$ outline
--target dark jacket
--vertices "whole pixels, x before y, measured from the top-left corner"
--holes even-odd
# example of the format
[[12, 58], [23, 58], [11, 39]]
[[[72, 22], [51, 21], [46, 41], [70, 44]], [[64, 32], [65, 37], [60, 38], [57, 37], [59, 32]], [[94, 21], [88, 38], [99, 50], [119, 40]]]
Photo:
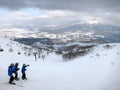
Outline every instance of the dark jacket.
[[13, 68], [14, 67], [10, 66], [8, 68], [8, 75], [11, 77], [13, 73]]
[[28, 65], [24, 66], [23, 65], [21, 72], [24, 73], [25, 73], [26, 69], [27, 71], [26, 67], [30, 66]]
[[16, 64], [13, 68], [13, 72], [17, 72], [19, 69], [17, 65]]

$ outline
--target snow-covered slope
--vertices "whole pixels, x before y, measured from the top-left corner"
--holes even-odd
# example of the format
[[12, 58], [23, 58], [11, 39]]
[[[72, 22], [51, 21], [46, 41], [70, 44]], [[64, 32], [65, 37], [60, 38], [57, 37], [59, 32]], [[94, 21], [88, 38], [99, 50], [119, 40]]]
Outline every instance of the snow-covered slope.
[[[120, 77], [119, 79], [120, 73], [120, 47], [119, 49], [120, 45], [119, 43], [108, 44], [111, 46], [109, 47], [105, 47], [109, 45], [104, 44], [97, 46], [94, 49], [91, 53], [85, 56], [74, 59], [76, 60], [65, 62], [61, 62], [63, 58], [52, 53], [47, 56], [44, 61], [40, 60], [36, 62], [34, 60], [34, 56], [25, 56], [23, 53], [25, 52], [21, 49], [21, 45], [18, 44], [7, 39], [4, 39], [0, 38], [0, 43], [2, 49], [3, 47], [4, 51], [5, 52], [0, 52], [0, 90], [36, 90], [63, 90], [120, 90]], [[15, 85], [11, 85], [7, 84], [9, 78], [7, 74], [7, 70], [10, 63], [16, 63], [14, 62], [19, 62], [20, 69], [23, 63], [30, 64], [30, 65], [27, 69], [27, 75], [28, 79], [27, 81], [23, 81], [20, 79], [19, 81], [15, 81], [17, 84], [22, 86], [22, 87]], [[11, 47], [13, 48], [13, 52], [8, 52]], [[19, 70], [19, 76], [21, 79], [21, 73]], [[22, 52], [20, 53], [22, 54], [18, 55], [18, 51]]]

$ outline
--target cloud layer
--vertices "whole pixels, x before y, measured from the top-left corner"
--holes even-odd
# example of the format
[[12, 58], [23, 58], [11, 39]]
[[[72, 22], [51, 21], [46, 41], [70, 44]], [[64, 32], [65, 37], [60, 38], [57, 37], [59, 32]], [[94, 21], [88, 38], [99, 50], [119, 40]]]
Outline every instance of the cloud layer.
[[44, 26], [47, 25], [47, 26], [52, 25], [52, 26], [57, 25], [65, 24], [73, 22], [77, 22], [94, 23], [107, 23], [115, 25], [119, 25], [120, 21], [120, 0], [0, 0], [0, 24], [4, 24], [8, 23], [13, 24], [31, 24]]
[[86, 11], [86, 10], [90, 11], [99, 9], [102, 10], [115, 11], [119, 11], [120, 9], [120, 0], [0, 0], [0, 7], [2, 7], [14, 10], [23, 8], [27, 8], [32, 7], [41, 9], [50, 10], [66, 10], [81, 11]]

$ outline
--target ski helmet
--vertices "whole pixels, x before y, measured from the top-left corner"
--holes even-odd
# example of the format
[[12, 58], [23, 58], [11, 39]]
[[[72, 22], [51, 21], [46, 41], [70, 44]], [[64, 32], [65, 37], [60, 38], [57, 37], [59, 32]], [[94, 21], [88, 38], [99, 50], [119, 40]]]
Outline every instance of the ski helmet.
[[23, 66], [26, 66], [26, 64], [23, 64]]
[[9, 65], [13, 67], [14, 65], [14, 63], [12, 63]]
[[20, 64], [17, 62], [14, 64], [17, 66]]

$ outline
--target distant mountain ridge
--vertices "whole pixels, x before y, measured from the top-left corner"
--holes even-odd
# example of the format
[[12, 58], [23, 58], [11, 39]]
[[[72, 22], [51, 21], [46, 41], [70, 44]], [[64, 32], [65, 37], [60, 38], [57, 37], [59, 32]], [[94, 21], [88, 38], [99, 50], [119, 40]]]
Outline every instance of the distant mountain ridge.
[[15, 38], [48, 38], [56, 40], [56, 39], [61, 40], [64, 42], [71, 41], [88, 41], [101, 40], [107, 42], [120, 42], [120, 27], [107, 24], [96, 24], [80, 23], [73, 23], [69, 24], [60, 26], [50, 27], [30, 26], [32, 25], [28, 26], [30, 25], [24, 26], [16, 25], [0, 26], [0, 32], [1, 36], [5, 36]]

